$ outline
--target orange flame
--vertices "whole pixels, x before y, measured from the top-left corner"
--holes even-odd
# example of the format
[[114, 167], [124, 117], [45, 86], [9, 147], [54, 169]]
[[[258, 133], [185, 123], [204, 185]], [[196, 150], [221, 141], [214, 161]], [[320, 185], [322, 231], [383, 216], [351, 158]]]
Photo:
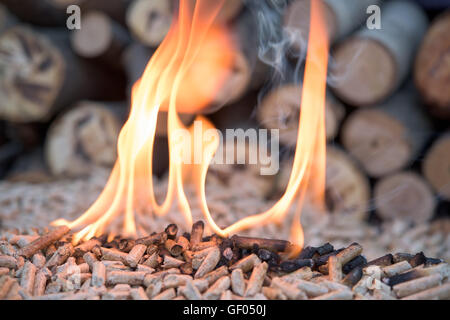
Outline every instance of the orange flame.
[[[192, 181], [196, 187], [202, 212], [212, 230], [223, 237], [252, 227], [272, 223], [281, 223], [286, 217], [289, 209], [297, 199], [296, 211], [292, 219], [291, 241], [301, 248], [304, 240], [300, 219], [301, 211], [306, 196], [322, 205], [325, 180], [325, 138], [324, 115], [326, 79], [328, 56], [328, 41], [319, 1], [311, 1], [311, 24], [299, 123], [298, 137], [293, 167], [285, 193], [275, 205], [267, 211], [247, 217], [223, 229], [216, 224], [208, 208], [205, 192], [205, 182], [209, 165], [219, 145], [219, 135], [209, 135], [210, 140], [201, 142], [202, 158], [193, 165], [184, 165], [180, 159], [192, 157], [191, 151], [196, 141], [193, 141], [193, 127], [187, 129], [178, 118], [177, 111], [196, 112], [211, 102], [230, 72], [234, 49], [224, 27], [214, 21], [225, 0], [180, 0], [178, 19], [174, 21], [168, 34], [148, 64], [141, 79], [133, 87], [131, 112], [119, 136], [118, 143], [118, 158], [107, 184], [98, 199], [83, 215], [74, 221], [56, 220], [55, 225], [64, 224], [78, 231], [73, 239], [75, 243], [103, 234], [107, 226], [115, 221], [118, 215], [124, 213], [123, 227], [125, 236], [136, 237], [135, 214], [150, 209], [154, 215], [161, 216], [167, 213], [176, 198], [187, 225], [192, 225], [191, 210], [183, 186], [188, 174], [192, 174]], [[158, 204], [155, 197], [152, 176], [152, 157], [158, 111], [168, 109], [168, 129], [170, 158], [167, 194], [162, 204]], [[197, 120], [202, 122], [202, 132], [215, 127], [206, 119], [198, 115]], [[188, 135], [179, 135], [182, 131]]]

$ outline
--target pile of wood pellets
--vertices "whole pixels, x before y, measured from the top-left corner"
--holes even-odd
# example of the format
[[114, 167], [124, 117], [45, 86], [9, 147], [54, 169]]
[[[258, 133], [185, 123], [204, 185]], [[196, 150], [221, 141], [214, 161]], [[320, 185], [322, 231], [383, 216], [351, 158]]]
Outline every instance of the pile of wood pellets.
[[0, 299], [15, 300], [236, 300], [248, 299], [261, 300], [343, 300], [450, 299], [449, 265], [441, 260], [427, 257], [421, 252], [413, 255], [406, 253], [387, 254], [370, 262], [362, 255], [363, 247], [357, 243], [336, 250], [330, 242], [318, 247], [307, 246], [292, 258], [295, 247], [289, 241], [236, 236], [226, 239], [216, 235], [204, 236], [204, 223], [199, 221], [193, 224], [191, 233], [179, 234], [177, 225], [169, 224], [164, 231], [134, 240], [117, 237], [108, 240], [107, 236], [94, 238], [72, 246], [73, 235], [68, 227], [62, 226], [35, 234], [22, 235], [8, 232], [0, 236]]

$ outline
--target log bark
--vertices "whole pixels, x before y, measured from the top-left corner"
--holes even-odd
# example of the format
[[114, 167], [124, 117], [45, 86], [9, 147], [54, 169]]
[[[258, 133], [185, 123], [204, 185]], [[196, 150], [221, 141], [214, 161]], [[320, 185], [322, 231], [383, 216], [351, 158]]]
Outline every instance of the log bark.
[[449, 47], [450, 43], [450, 33], [447, 31], [450, 30], [450, 10], [436, 18], [436, 19], [428, 30], [419, 50], [415, 63], [414, 75], [416, 84], [424, 99], [433, 114], [439, 117], [450, 119], [450, 65], [448, 62], [450, 55]]
[[82, 101], [76, 105], [69, 111], [58, 117], [52, 124], [48, 132], [45, 144], [45, 156], [46, 162], [52, 174], [59, 176], [75, 177], [86, 174], [91, 170], [93, 166], [112, 166], [115, 162], [117, 153], [116, 151], [117, 139], [121, 126], [125, 119], [126, 111], [125, 104], [120, 103], [116, 104], [108, 103], [110, 104], [88, 101]]
[[[326, 163], [326, 178], [325, 201], [326, 210], [330, 213], [360, 220], [367, 218], [367, 213], [370, 196], [370, 187], [368, 178], [359, 167], [356, 161], [339, 148], [334, 146], [327, 146]], [[281, 164], [280, 172], [277, 178], [277, 188], [280, 193], [284, 192], [287, 185], [292, 168], [292, 163], [293, 159], [288, 159]]]
[[99, 99], [110, 100], [123, 98], [123, 80], [119, 75], [107, 71], [74, 55], [70, 48], [68, 30], [52, 29], [42, 29], [38, 31], [24, 26], [16, 26], [9, 29], [0, 36], [0, 64], [4, 70], [4, 75], [0, 80], [0, 118], [10, 121], [21, 122], [46, 121], [58, 111], [81, 99]]
[[450, 200], [450, 132], [447, 132], [435, 141], [426, 154], [422, 166], [422, 171], [425, 177], [430, 184], [439, 195], [446, 200]]
[[131, 39], [127, 31], [118, 23], [113, 20], [103, 12], [97, 11], [90, 11], [83, 15], [83, 26], [80, 30], [76, 30], [71, 33], [71, 44], [74, 51], [83, 58], [92, 59], [96, 62], [104, 63], [109, 67], [121, 70], [122, 68], [120, 61], [123, 51], [130, 43]]
[[[369, 5], [379, 5], [382, 0], [364, 0], [360, 1], [344, 0], [325, 0], [323, 3], [323, 14], [329, 36], [330, 43], [333, 43], [346, 36], [359, 27], [364, 22], [367, 17], [366, 11]], [[296, 53], [305, 50], [308, 41], [310, 24], [310, 6], [311, 0], [296, 0], [291, 2], [285, 11], [283, 24], [285, 29], [291, 38], [291, 44]]]
[[351, 114], [345, 122], [341, 131], [341, 139], [344, 146], [362, 165], [370, 176], [378, 178], [399, 170], [411, 164], [418, 156], [427, 142], [432, 132], [432, 127], [429, 117], [423, 109], [417, 96], [417, 92], [409, 84], [385, 103], [376, 107], [358, 110]]
[[[297, 140], [302, 90], [302, 85], [287, 84], [280, 87], [273, 89], [263, 100], [256, 113], [258, 121], [262, 126], [271, 129], [279, 129], [280, 142], [287, 147], [295, 147]], [[326, 115], [325, 119], [326, 123], [326, 130], [327, 140], [331, 140], [335, 138], [338, 132], [340, 124], [345, 114], [344, 106], [332, 96], [331, 92], [327, 92], [326, 103]]]
[[134, 0], [127, 9], [126, 16], [126, 23], [133, 36], [139, 41], [145, 45], [152, 47], [158, 46], [163, 40], [170, 28], [173, 16], [174, 5], [172, 0]]
[[422, 9], [412, 2], [400, 0], [386, 3], [382, 8], [381, 29], [369, 30], [365, 25], [356, 34], [339, 44], [335, 50], [333, 67], [334, 89], [335, 94], [345, 102], [356, 107], [371, 105], [382, 102], [396, 91], [408, 74], [417, 48], [427, 28], [427, 19]]
[[435, 205], [435, 198], [430, 187], [422, 177], [415, 173], [411, 172], [400, 172], [388, 176], [382, 179], [377, 182], [374, 189], [375, 207], [379, 216], [385, 220], [392, 220], [399, 219], [419, 223], [423, 223], [427, 221], [433, 216]]

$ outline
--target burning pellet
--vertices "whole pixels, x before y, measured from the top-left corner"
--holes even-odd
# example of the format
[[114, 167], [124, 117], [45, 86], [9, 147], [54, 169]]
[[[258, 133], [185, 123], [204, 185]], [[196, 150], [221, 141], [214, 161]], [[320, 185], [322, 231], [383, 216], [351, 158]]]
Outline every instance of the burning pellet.
[[279, 240], [259, 238], [245, 237], [235, 235], [231, 237], [231, 239], [235, 246], [244, 249], [253, 249], [256, 244], [260, 248], [261, 248], [276, 252], [282, 252], [286, 250], [290, 244], [290, 242], [285, 240]]
[[245, 288], [245, 284], [244, 277], [242, 269], [236, 269], [232, 271], [231, 276], [231, 286], [234, 293], [240, 296], [244, 296]]
[[337, 255], [340, 251], [338, 250], [336, 250], [326, 254], [319, 257], [313, 258], [315, 267], [318, 267], [327, 264], [329, 257]]
[[192, 263], [184, 263], [184, 264], [180, 266], [180, 271], [184, 274], [189, 275], [193, 274], [194, 269], [193, 271]]
[[128, 255], [128, 254], [114, 249], [110, 249], [102, 247], [100, 248], [102, 256], [102, 260], [119, 261], [126, 263], [126, 259]]
[[387, 277], [391, 277], [395, 275], [399, 274], [411, 269], [412, 268], [410, 264], [406, 261], [402, 261], [395, 264], [388, 266], [382, 268], [382, 270]]
[[348, 247], [343, 250], [336, 255], [341, 265], [344, 265], [362, 253], [362, 246], [357, 243], [353, 243]]
[[196, 244], [192, 246], [192, 250], [195, 251], [201, 251], [210, 248], [218, 246], [216, 245], [218, 244], [214, 241], [208, 241], [204, 242], [201, 242]]
[[308, 297], [314, 297], [322, 295], [328, 292], [328, 289], [324, 287], [314, 283], [308, 281], [302, 280], [298, 280], [293, 283], [293, 284], [297, 286], [297, 288], [305, 292], [306, 293]]
[[98, 245], [99, 246], [101, 246], [101, 242], [100, 240], [96, 238], [93, 238], [79, 245], [74, 248], [74, 256], [77, 257], [81, 257], [86, 253], [90, 251], [94, 247]]
[[309, 259], [313, 258], [314, 254], [316, 254], [317, 250], [317, 248], [315, 247], [308, 246], [304, 248], [303, 249], [297, 258], [300, 259]]
[[205, 258], [195, 274], [194, 278], [201, 278], [215, 268], [220, 259], [220, 248], [216, 247], [210, 251]]
[[189, 300], [201, 300], [202, 298], [202, 296], [199, 290], [193, 283], [193, 281], [189, 280], [185, 283], [187, 284], [183, 287], [182, 286], [181, 293]]
[[328, 271], [330, 280], [336, 282], [340, 282], [342, 279], [342, 266], [341, 261], [343, 261], [336, 256], [331, 256], [328, 261]]
[[154, 253], [150, 255], [150, 256], [143, 264], [147, 266], [152, 268], [156, 268], [162, 261], [162, 258], [157, 254], [159, 253], [155, 252]]
[[333, 291], [317, 297], [313, 298], [313, 300], [350, 300], [353, 298], [353, 294], [351, 290], [345, 289], [346, 290], [341, 290]]
[[347, 274], [354, 269], [358, 267], [360, 267], [367, 264], [367, 261], [365, 257], [361, 255], [359, 255], [353, 259], [344, 265], [343, 264], [342, 271], [345, 273], [343, 274]]
[[132, 299], [135, 300], [149, 300], [149, 299], [143, 287], [137, 287], [139, 288], [134, 288], [130, 290], [130, 294]]
[[129, 253], [134, 247], [136, 244], [135, 240], [131, 239], [121, 239], [119, 242], [118, 249], [123, 252]]
[[425, 256], [423, 252], [420, 252], [415, 255], [410, 259], [408, 261], [411, 266], [411, 267], [415, 267], [421, 265], [425, 263], [427, 258]]
[[0, 277], [0, 300], [5, 298], [8, 294], [11, 288], [16, 281], [12, 278], [6, 275]]
[[106, 276], [106, 269], [105, 265], [101, 262], [100, 261], [96, 261], [93, 266], [91, 282], [91, 285], [95, 287], [100, 287], [104, 285], [105, 284]]
[[402, 298], [434, 287], [439, 285], [443, 278], [439, 273], [432, 275], [413, 280], [401, 283], [394, 286], [393, 289], [394, 292], [398, 298]]
[[223, 292], [229, 288], [230, 286], [230, 280], [228, 276], [224, 276], [219, 279], [205, 292], [203, 296], [205, 300], [218, 300]]
[[47, 247], [53, 243], [61, 238], [71, 230], [66, 226], [61, 226], [40, 237], [18, 251], [18, 254], [27, 258], [29, 258], [38, 251]]
[[280, 265], [281, 270], [285, 272], [292, 272], [299, 269], [303, 267], [313, 267], [314, 263], [313, 259], [294, 259], [296, 260], [291, 260], [283, 261]]
[[152, 300], [170, 300], [176, 297], [176, 293], [174, 288], [170, 288], [153, 297]]
[[252, 254], [240, 260], [230, 267], [230, 270], [233, 270], [238, 268], [243, 270], [242, 271], [245, 273], [253, 269], [254, 266], [262, 262], [260, 260], [255, 254]]
[[327, 243], [321, 246], [316, 248], [316, 252], [321, 256], [332, 252], [334, 249], [333, 245], [329, 244], [331, 243]]
[[395, 262], [397, 262], [392, 254], [388, 254], [383, 256], [368, 262], [367, 265], [367, 266], [374, 265], [382, 267], [391, 265], [392, 264]]
[[91, 271], [93, 271], [94, 264], [97, 260], [98, 261], [94, 254], [90, 252], [86, 253], [83, 256], [84, 261], [88, 264]]
[[407, 261], [413, 258], [414, 256], [414, 255], [407, 253], [395, 253], [393, 256], [392, 263], [397, 263], [403, 261]]
[[153, 245], [156, 244], [160, 244], [164, 243], [167, 239], [167, 233], [163, 232], [162, 232], [142, 238], [136, 240], [135, 244], [143, 244], [147, 246]]
[[187, 238], [183, 236], [179, 236], [177, 240], [177, 244], [181, 246], [183, 252], [189, 249], [190, 243], [188, 239], [187, 241]]
[[437, 299], [442, 300], [446, 300], [450, 299], [450, 282], [448, 282], [440, 286], [428, 289], [418, 293], [404, 297], [402, 300], [435, 300]]
[[36, 267], [32, 262], [28, 261], [25, 264], [23, 271], [21, 276], [20, 285], [27, 293], [31, 294], [33, 291], [36, 273], [37, 268]]
[[143, 282], [146, 273], [142, 272], [122, 271], [110, 271], [112, 272], [108, 272], [106, 276], [106, 280], [107, 284], [122, 284], [137, 285], [141, 285]]
[[288, 299], [293, 300], [306, 300], [307, 298], [306, 294], [301, 290], [299, 289], [294, 285], [285, 281], [278, 277], [276, 277], [272, 279], [271, 287], [281, 290], [282, 292]]
[[141, 244], [136, 244], [126, 256], [124, 262], [131, 267], [134, 268], [138, 265], [139, 260], [141, 259], [145, 252], [147, 248], [145, 245]]
[[204, 229], [204, 225], [203, 221], [196, 221], [192, 226], [190, 238], [190, 244], [192, 248], [199, 243], [202, 242], [203, 235]]
[[363, 274], [362, 267], [356, 267], [345, 276], [341, 283], [351, 288], [360, 280]]
[[34, 283], [33, 294], [35, 296], [39, 296], [44, 294], [47, 281], [49, 277], [48, 276], [43, 270], [39, 270], [36, 275]]
[[53, 255], [56, 251], [57, 249], [55, 245], [53, 244], [52, 244], [48, 246], [45, 251], [45, 255], [47, 259]]
[[165, 255], [164, 258], [164, 262], [162, 266], [164, 269], [177, 268], [181, 266], [181, 265], [185, 263], [184, 261], [180, 260], [170, 256], [171, 255]]
[[14, 257], [5, 255], [0, 255], [0, 267], [5, 267], [11, 269], [16, 269], [17, 267], [17, 261]]
[[182, 253], [183, 249], [183, 247], [175, 241], [171, 239], [167, 239], [165, 243], [165, 248], [169, 251], [172, 256], [178, 256]]
[[287, 300], [287, 297], [283, 294], [281, 290], [277, 288], [267, 287], [263, 287], [262, 289], [262, 293], [269, 299], [272, 300]]
[[64, 263], [73, 253], [73, 247], [71, 243], [66, 243], [58, 248], [57, 250], [47, 262], [45, 266], [50, 268], [54, 266], [58, 266]]
[[167, 235], [168, 239], [175, 239], [178, 232], [178, 226], [175, 224], [170, 224], [166, 227], [165, 232]]

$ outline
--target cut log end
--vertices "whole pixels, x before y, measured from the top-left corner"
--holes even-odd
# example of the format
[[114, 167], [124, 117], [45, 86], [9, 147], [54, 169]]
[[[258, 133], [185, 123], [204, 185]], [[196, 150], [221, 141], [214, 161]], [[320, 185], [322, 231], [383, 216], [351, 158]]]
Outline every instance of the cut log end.
[[344, 42], [337, 47], [335, 54], [334, 76], [336, 79], [336, 83], [334, 87], [334, 93], [344, 101], [354, 106], [363, 106], [372, 105], [383, 100], [390, 95], [396, 86], [397, 75], [396, 72], [397, 68], [395, 60], [387, 48], [376, 40], [360, 38], [356, 36]]
[[62, 57], [57, 49], [45, 38], [26, 27], [16, 26], [6, 31], [0, 38], [0, 65], [3, 71], [0, 83], [0, 118], [11, 121], [22, 122], [39, 121], [47, 116], [58, 94], [64, 79], [65, 65]]
[[365, 219], [370, 196], [370, 188], [368, 179], [366, 176], [356, 164], [355, 161], [342, 151], [334, 147], [327, 147], [326, 178], [325, 203], [327, 211], [333, 214], [338, 214], [347, 215], [361, 220]]
[[116, 142], [120, 129], [120, 125], [119, 121], [113, 112], [103, 105], [91, 102], [81, 102], [72, 110], [63, 115], [57, 119], [50, 129], [47, 138], [45, 148], [45, 153], [46, 161], [52, 173], [56, 175], [73, 176], [79, 176], [87, 173], [93, 165], [106, 166], [111, 166], [114, 162], [116, 158]]
[[383, 219], [388, 220], [400, 219], [408, 221], [412, 221], [418, 223], [422, 223], [430, 219], [434, 212], [435, 202], [435, 198], [430, 188], [423, 178], [416, 174], [411, 172], [401, 172], [386, 177], [380, 180], [375, 186], [374, 192], [376, 211]]
[[93, 58], [99, 56], [105, 52], [111, 44], [112, 38], [113, 37], [110, 20], [106, 15], [100, 12], [93, 11], [86, 14], [83, 18], [83, 26], [80, 30], [74, 31], [71, 39], [72, 45], [75, 51], [81, 56], [87, 58]]
[[168, 32], [172, 21], [172, 12], [171, 1], [165, 0], [135, 0], [130, 6], [127, 11], [126, 18], [126, 22], [129, 28], [135, 37], [144, 44], [150, 46], [158, 46], [162, 41]]
[[450, 134], [445, 134], [433, 144], [431, 148], [427, 153], [424, 160], [422, 170], [425, 177], [438, 194], [445, 199], [450, 200]]
[[416, 59], [415, 66], [415, 81], [424, 99], [429, 105], [431, 110], [437, 117], [450, 118], [450, 90], [448, 90], [450, 83], [450, 51], [447, 49], [450, 42], [450, 34], [448, 31], [450, 28], [450, 11], [448, 11], [435, 21], [428, 31], [422, 44]]
[[375, 110], [360, 110], [353, 113], [345, 123], [342, 130], [342, 141], [345, 147], [355, 158], [359, 160], [368, 174], [374, 177], [380, 177], [403, 167], [411, 157], [411, 149], [408, 137], [405, 134], [405, 129], [402, 124], [388, 115], [381, 111]]
[[[257, 117], [260, 124], [269, 129], [279, 129], [280, 139], [283, 145], [291, 147], [295, 146], [297, 142], [298, 128], [300, 113], [300, 106], [302, 90], [301, 85], [285, 85], [274, 90], [266, 96], [257, 112]], [[327, 93], [325, 112], [326, 132], [327, 141], [335, 138], [338, 132], [340, 124], [344, 116], [345, 112], [343, 105], [338, 101], [329, 93]]]

